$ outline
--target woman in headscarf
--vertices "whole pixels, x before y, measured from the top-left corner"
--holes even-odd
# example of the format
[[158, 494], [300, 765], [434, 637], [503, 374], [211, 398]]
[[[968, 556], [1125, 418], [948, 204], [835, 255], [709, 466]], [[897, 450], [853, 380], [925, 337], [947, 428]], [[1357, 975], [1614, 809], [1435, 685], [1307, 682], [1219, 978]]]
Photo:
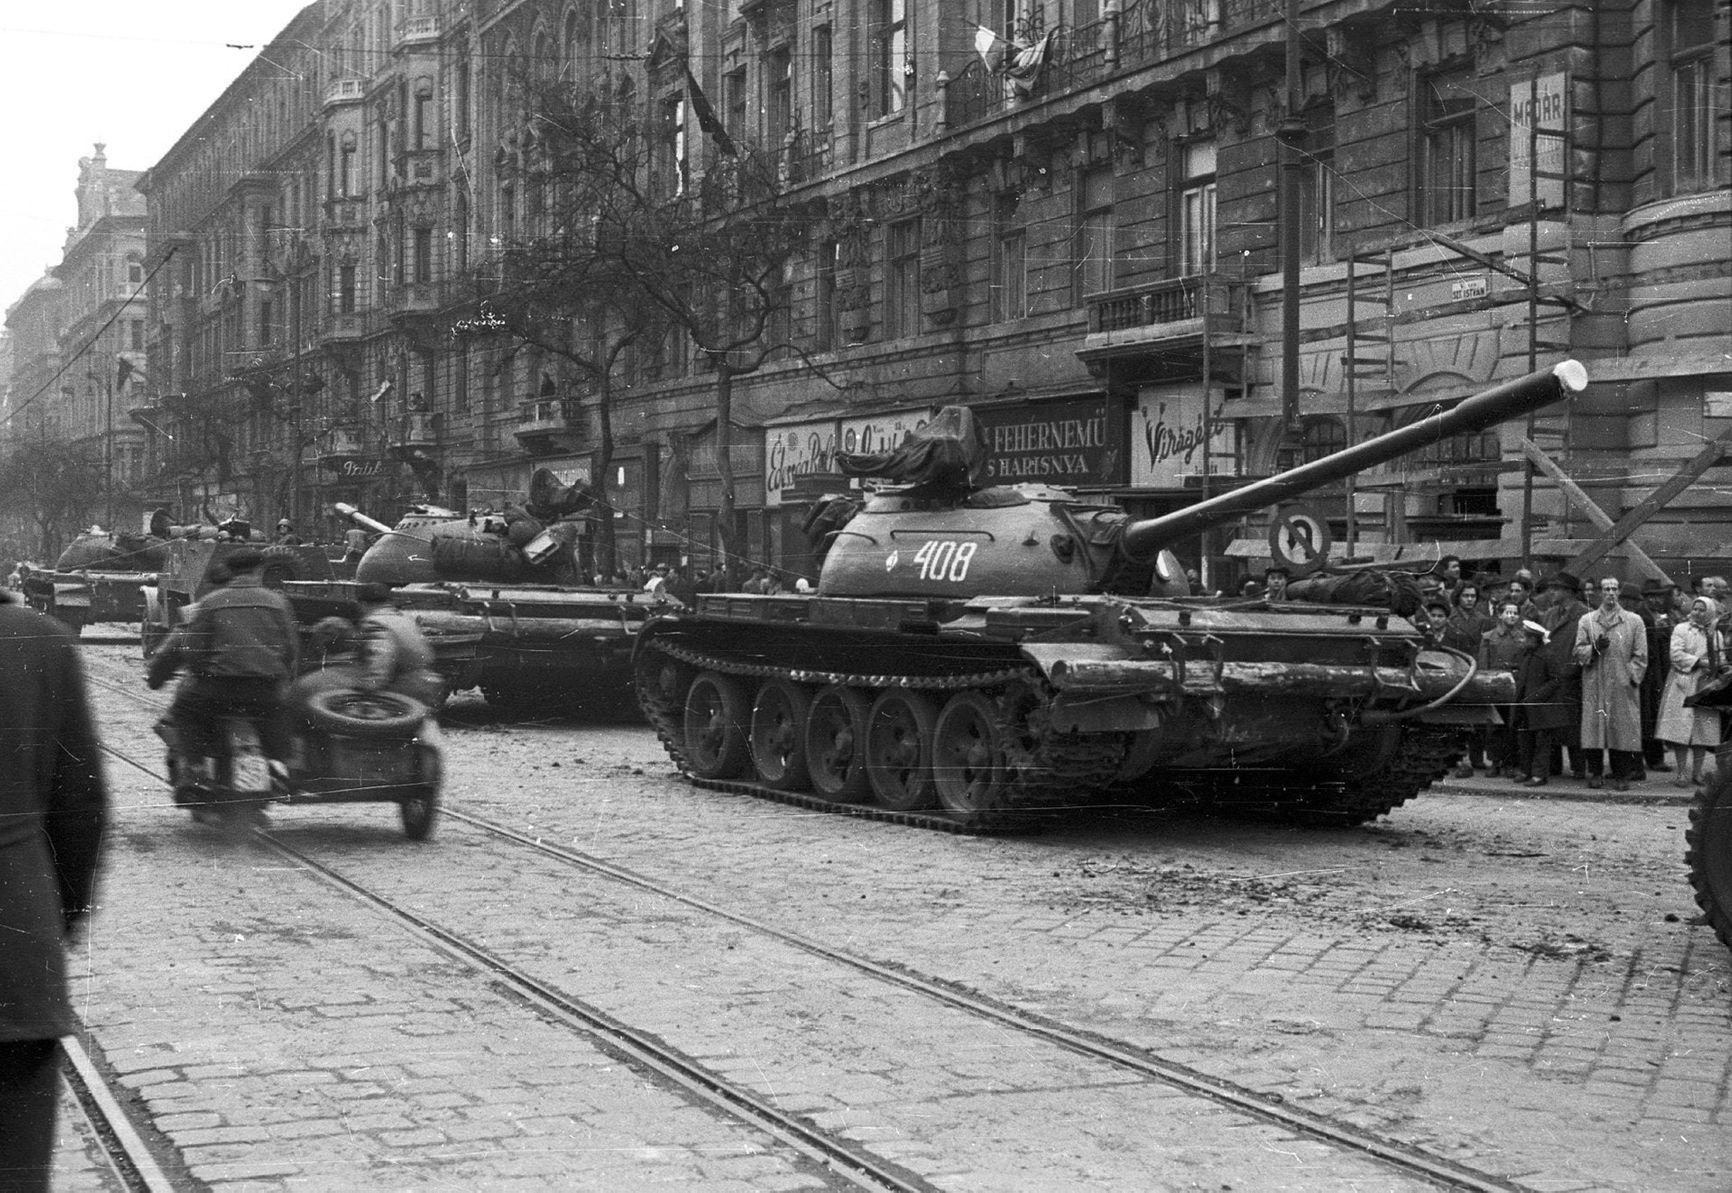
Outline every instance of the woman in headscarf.
[[[1707, 753], [1721, 743], [1721, 711], [1716, 708], [1697, 709], [1684, 706], [1685, 697], [1695, 694], [1702, 685], [1720, 674], [1725, 661], [1724, 642], [1716, 624], [1719, 612], [1716, 602], [1704, 595], [1691, 599], [1687, 620], [1674, 627], [1670, 640], [1670, 665], [1656, 729], [1656, 737], [1671, 746], [1675, 766], [1674, 785], [1682, 787], [1701, 782]], [[1692, 764], [1690, 774], [1686, 777], [1685, 760], [1688, 753]]]

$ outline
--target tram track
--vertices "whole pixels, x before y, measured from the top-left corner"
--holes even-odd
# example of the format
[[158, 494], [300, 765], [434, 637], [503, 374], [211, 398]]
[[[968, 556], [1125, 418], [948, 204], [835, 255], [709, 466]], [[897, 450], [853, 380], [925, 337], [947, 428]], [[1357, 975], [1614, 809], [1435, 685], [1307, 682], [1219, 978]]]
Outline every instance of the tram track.
[[[961, 1013], [975, 1021], [1010, 1030], [1149, 1083], [1157, 1083], [1294, 1134], [1366, 1158], [1437, 1187], [1480, 1190], [1514, 1190], [1520, 1184], [1359, 1127], [1284, 1104], [1279, 1097], [1212, 1076], [1130, 1044], [1098, 1036], [899, 965], [870, 960], [729, 909], [597, 857], [447, 806], [443, 816], [487, 837], [590, 875], [685, 907], [744, 931]], [[684, 1054], [526, 971], [506, 958], [266, 832], [259, 839], [333, 888], [365, 903], [502, 985], [543, 1014], [595, 1038], [624, 1058], [762, 1130], [826, 1168], [865, 1188], [929, 1188], [898, 1165], [884, 1164], [868, 1150], [783, 1111], [745, 1085], [725, 1079]], [[156, 710], [166, 706], [162, 701], [98, 678], [91, 682]], [[109, 751], [145, 773], [156, 773], [121, 750]]]

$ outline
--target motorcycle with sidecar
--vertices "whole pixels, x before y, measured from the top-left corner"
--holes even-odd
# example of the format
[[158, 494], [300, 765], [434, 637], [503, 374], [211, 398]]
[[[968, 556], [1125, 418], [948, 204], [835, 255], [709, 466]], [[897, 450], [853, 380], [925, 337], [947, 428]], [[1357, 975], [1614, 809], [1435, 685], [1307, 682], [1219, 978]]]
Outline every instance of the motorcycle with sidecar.
[[273, 767], [264, 755], [256, 719], [239, 713], [222, 717], [214, 726], [187, 727], [166, 716], [155, 728], [167, 745], [170, 780], [175, 803], [188, 807], [194, 818], [233, 832], [242, 832], [263, 822], [263, 810], [270, 804], [389, 802], [398, 804], [405, 836], [423, 841], [433, 834], [442, 784], [442, 754], [438, 724], [425, 704], [396, 692], [366, 690], [350, 670], [339, 666], [308, 672], [291, 683], [286, 704], [292, 745], [286, 764]]

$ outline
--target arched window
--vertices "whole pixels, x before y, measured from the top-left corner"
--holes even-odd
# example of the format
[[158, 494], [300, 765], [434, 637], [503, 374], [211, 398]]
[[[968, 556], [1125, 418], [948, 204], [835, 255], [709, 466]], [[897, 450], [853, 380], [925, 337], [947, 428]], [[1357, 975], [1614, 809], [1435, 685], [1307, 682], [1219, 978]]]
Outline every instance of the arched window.
[[1337, 416], [1306, 416], [1297, 434], [1290, 433], [1284, 437], [1277, 454], [1277, 470], [1282, 472], [1316, 461], [1347, 447], [1347, 435], [1345, 423]]

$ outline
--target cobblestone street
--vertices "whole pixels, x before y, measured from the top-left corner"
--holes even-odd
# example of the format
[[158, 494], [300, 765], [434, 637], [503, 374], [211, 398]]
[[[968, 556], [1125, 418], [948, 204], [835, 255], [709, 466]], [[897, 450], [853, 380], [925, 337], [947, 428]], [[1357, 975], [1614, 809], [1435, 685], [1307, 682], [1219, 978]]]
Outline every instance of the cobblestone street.
[[[904, 1172], [916, 1188], [1396, 1188], [1414, 1179], [1394, 1168], [987, 1022], [803, 951], [808, 941], [1251, 1092], [1264, 1106], [1319, 1117], [1529, 1189], [1720, 1189], [1729, 1170], [1732, 957], [1699, 927], [1681, 871], [1683, 806], [1642, 791], [1621, 804], [1509, 792], [1486, 780], [1452, 783], [1360, 831], [1298, 831], [1128, 809], [1092, 814], [1038, 837], [959, 837], [861, 822], [685, 787], [645, 727], [506, 723], [462, 701], [449, 719], [450, 807], [588, 860], [602, 870], [558, 866], [452, 815], [424, 847], [403, 841], [389, 806], [280, 809], [272, 835], [430, 921], [472, 937], [545, 983]], [[182, 1180], [219, 1187], [678, 1187], [758, 1189], [829, 1187], [836, 1171], [689, 1098], [683, 1086], [577, 1034], [417, 933], [255, 844], [223, 845], [135, 767], [111, 766], [120, 814], [101, 902], [80, 956], [79, 1005], [96, 1051]], [[148, 709], [113, 692], [100, 695], [109, 743], [149, 759]], [[77, 1131], [67, 1126], [58, 1188], [100, 1188]], [[122, 648], [88, 647], [94, 677], [137, 687], [135, 663]]]

